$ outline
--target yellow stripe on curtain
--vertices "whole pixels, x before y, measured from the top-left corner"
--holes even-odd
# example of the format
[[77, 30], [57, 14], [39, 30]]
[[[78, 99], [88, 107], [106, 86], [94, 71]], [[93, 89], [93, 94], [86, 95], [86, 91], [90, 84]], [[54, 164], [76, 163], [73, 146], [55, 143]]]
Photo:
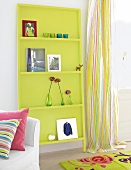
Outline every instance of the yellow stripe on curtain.
[[[110, 70], [110, 36], [111, 28], [110, 30], [111, 24], [110, 22], [111, 18], [111, 0], [89, 0], [88, 16], [87, 31], [87, 38], [86, 61], [86, 92], [87, 104], [86, 102], [87, 108], [87, 126], [88, 146], [87, 151], [91, 152], [106, 151], [112, 150], [112, 145], [111, 141], [113, 135], [117, 140], [117, 122], [112, 120], [112, 116], [117, 117], [117, 112], [112, 107], [112, 101]], [[116, 133], [112, 134], [112, 127]], [[116, 109], [116, 104], [114, 108]]]

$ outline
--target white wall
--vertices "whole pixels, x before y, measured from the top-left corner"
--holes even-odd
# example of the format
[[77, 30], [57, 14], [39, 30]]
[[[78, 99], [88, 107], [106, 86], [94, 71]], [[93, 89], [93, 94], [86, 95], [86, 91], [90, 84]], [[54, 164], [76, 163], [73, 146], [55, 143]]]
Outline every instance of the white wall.
[[113, 8], [114, 12], [112, 20], [112, 41], [113, 47], [112, 60], [114, 64], [113, 66], [114, 68], [113, 73], [115, 72], [116, 74], [114, 78], [116, 78], [117, 82], [118, 88], [131, 88], [131, 78], [130, 74], [131, 70], [131, 1], [127, 0], [113, 0], [114, 2], [114, 4]]
[[131, 75], [130, 77], [131, 69], [131, 1], [127, 0], [115, 0], [113, 9], [114, 11], [112, 23], [113, 23], [112, 31], [112, 40], [113, 48], [112, 55], [113, 71], [113, 75], [112, 75], [117, 84], [117, 86], [119, 89], [118, 101], [119, 107], [118, 131], [118, 140], [121, 141], [131, 141], [131, 135], [130, 131], [131, 127], [131, 111], [130, 113], [131, 107]]
[[[85, 53], [86, 32], [86, 28], [87, 8], [87, 4], [88, 0], [65, 0], [67, 1], [59, 0], [29, 0], [2, 0], [0, 4], [0, 110], [16, 110], [17, 108], [17, 41], [16, 43], [17, 37], [17, 25], [16, 21], [17, 15], [16, 7], [17, 3], [30, 4], [35, 4], [49, 6], [56, 6], [65, 7], [80, 8], [82, 13], [82, 26], [83, 46], [83, 57]], [[79, 147], [81, 146], [81, 142], [76, 142], [76, 144], [72, 143], [68, 144], [68, 143], [64, 144], [44, 146], [44, 149], [42, 146], [40, 151], [43, 152], [56, 150], [72, 148]]]

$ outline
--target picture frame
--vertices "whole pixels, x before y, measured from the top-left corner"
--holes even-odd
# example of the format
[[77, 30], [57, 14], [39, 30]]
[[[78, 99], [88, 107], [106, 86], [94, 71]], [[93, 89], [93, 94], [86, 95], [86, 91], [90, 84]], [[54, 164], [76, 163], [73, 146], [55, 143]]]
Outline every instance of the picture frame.
[[56, 120], [57, 122], [57, 130], [58, 140], [62, 140], [66, 139], [65, 140], [67, 139], [78, 138], [77, 126], [76, 119], [77, 118], [70, 118], [66, 119], [60, 119]]
[[61, 55], [59, 54], [48, 54], [47, 57], [48, 67], [48, 71], [61, 71]]
[[29, 20], [22, 20], [22, 36], [25, 37], [37, 37], [37, 21]]
[[26, 48], [26, 60], [27, 72], [44, 72], [46, 71], [46, 67], [45, 54], [45, 49], [43, 48]]

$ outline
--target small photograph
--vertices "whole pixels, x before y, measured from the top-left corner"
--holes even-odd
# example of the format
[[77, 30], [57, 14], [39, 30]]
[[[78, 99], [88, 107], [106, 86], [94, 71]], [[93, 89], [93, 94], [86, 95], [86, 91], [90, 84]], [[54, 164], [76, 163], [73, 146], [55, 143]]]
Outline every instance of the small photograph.
[[37, 28], [36, 21], [26, 20], [22, 20], [22, 36], [27, 37], [37, 37]]
[[57, 120], [57, 128], [58, 140], [70, 139], [74, 138], [78, 138], [77, 128], [76, 119], [77, 118], [70, 118], [68, 119], [61, 119]]
[[38, 48], [27, 48], [26, 51], [26, 56], [27, 68], [27, 72], [45, 72], [45, 49], [43, 48], [44, 49]]
[[47, 55], [48, 65], [48, 71], [61, 71], [61, 55], [59, 54], [49, 54]]

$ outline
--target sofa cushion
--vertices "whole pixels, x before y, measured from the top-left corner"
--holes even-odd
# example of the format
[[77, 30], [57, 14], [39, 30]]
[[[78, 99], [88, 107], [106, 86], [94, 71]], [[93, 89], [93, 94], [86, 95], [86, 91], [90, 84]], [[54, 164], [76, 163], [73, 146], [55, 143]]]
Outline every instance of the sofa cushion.
[[31, 165], [33, 166], [33, 162], [34, 163], [36, 158], [35, 157], [35, 152], [36, 152], [34, 147], [29, 146], [25, 145], [25, 150], [24, 152], [16, 150], [11, 150], [10, 153], [10, 159], [9, 159], [5, 161], [1, 159], [0, 160], [0, 170], [23, 170], [27, 168], [28, 170], [28, 166], [32, 166]]
[[16, 119], [21, 119], [21, 120], [20, 124], [18, 128], [15, 136], [11, 146], [11, 150], [20, 150], [24, 151], [25, 150], [24, 145], [25, 133], [25, 129], [28, 113], [29, 109], [27, 108], [23, 110], [11, 111], [0, 111], [0, 120]]
[[4, 159], [8, 159], [9, 158], [9, 154], [11, 146], [13, 140], [18, 126], [19, 126], [20, 120], [14, 119], [10, 119], [12, 120], [6, 120], [0, 121], [0, 158]]

